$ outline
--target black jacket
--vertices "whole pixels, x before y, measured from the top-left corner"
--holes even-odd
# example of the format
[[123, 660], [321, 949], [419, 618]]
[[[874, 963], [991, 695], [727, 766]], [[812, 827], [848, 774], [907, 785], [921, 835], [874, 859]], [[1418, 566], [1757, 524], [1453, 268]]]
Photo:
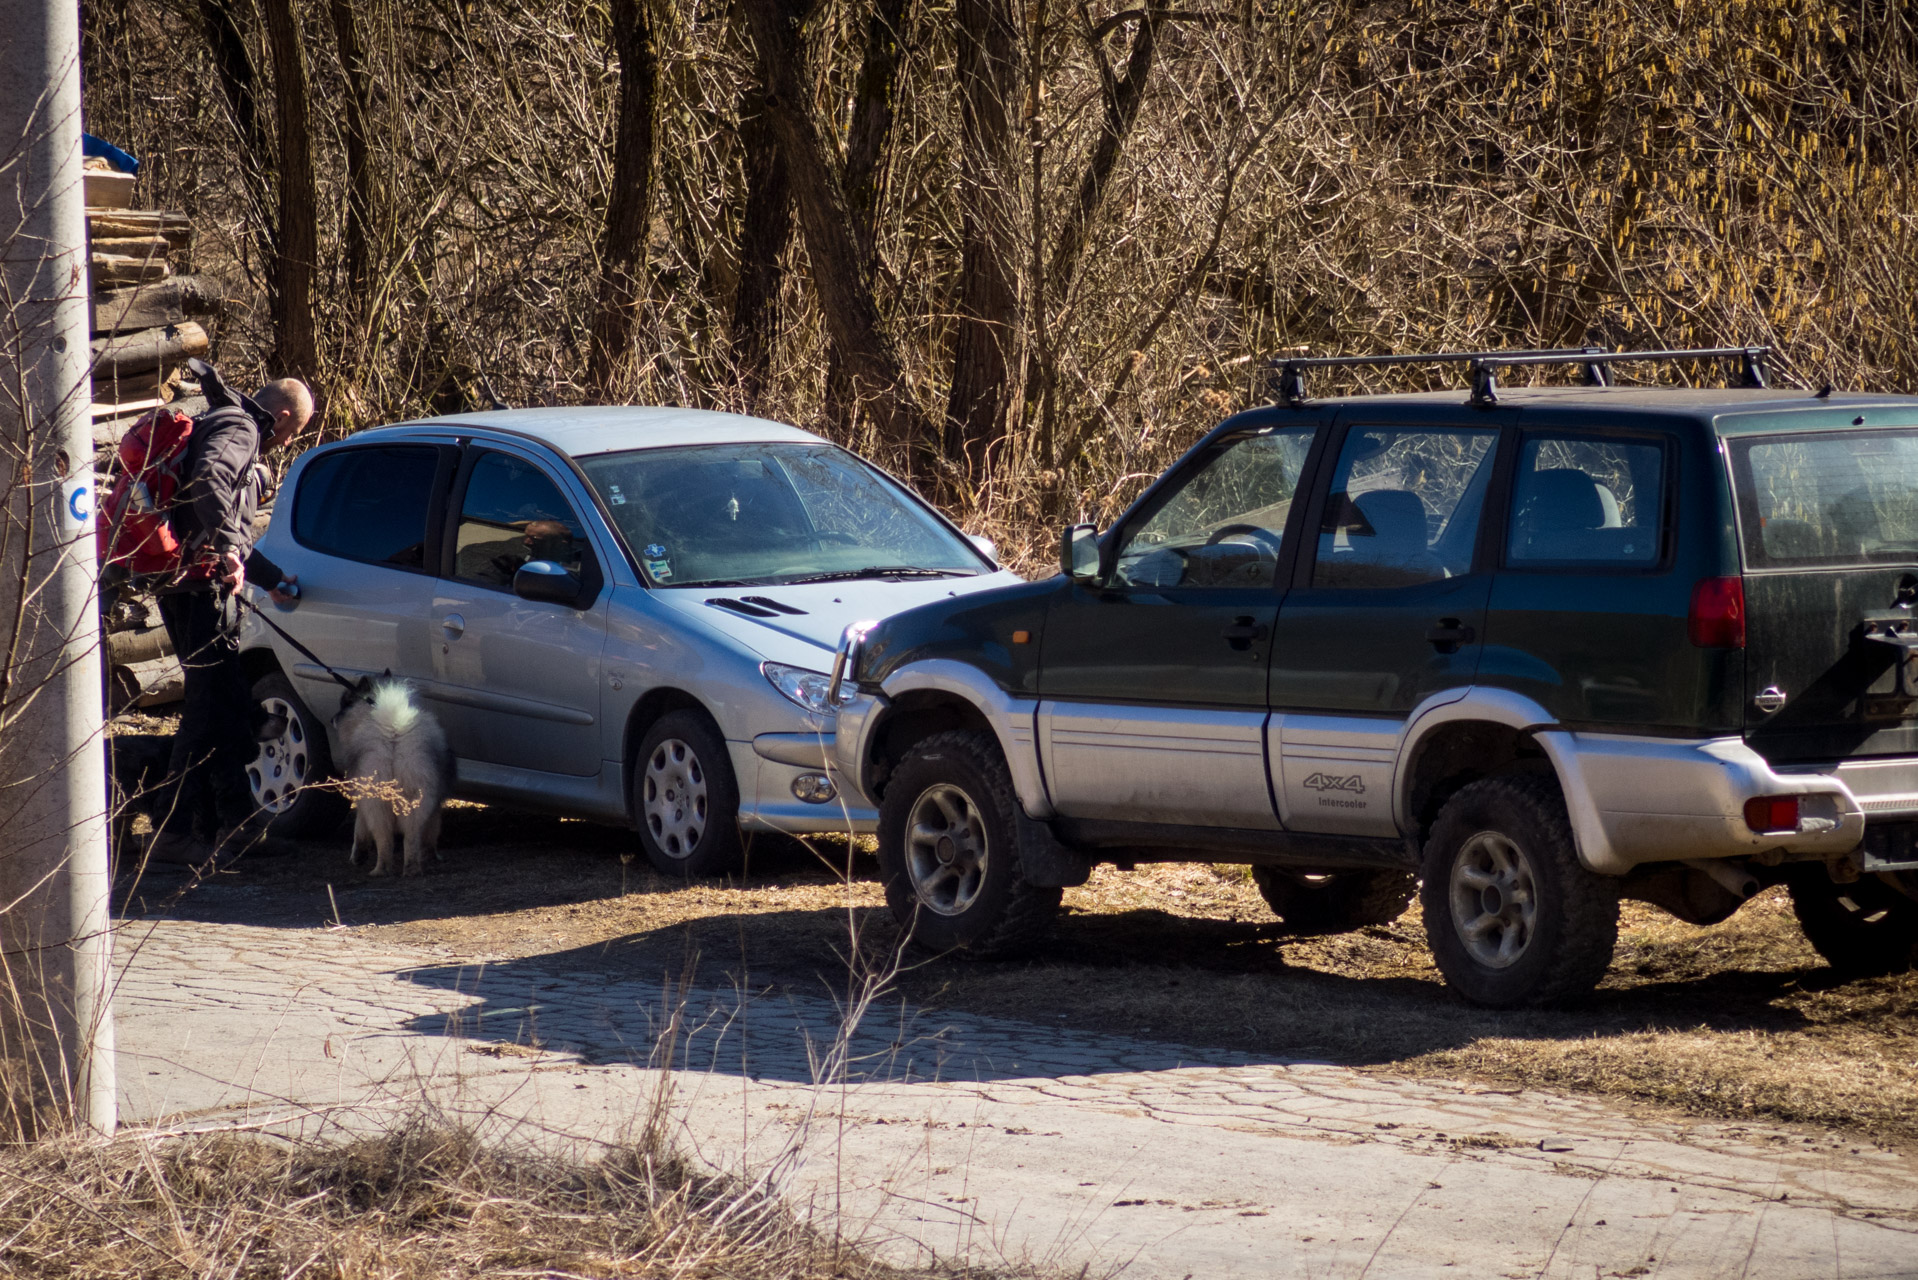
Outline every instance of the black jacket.
[[[273, 428], [273, 416], [250, 399], [231, 390], [214, 375], [202, 378], [202, 389], [209, 402], [208, 410], [195, 418], [178, 492], [168, 517], [189, 561], [207, 548], [216, 554], [235, 552], [246, 561], [248, 580], [266, 588], [275, 585], [283, 576], [277, 566], [253, 550], [253, 522], [268, 476], [259, 462], [261, 435]], [[210, 589], [211, 583], [194, 584]]]

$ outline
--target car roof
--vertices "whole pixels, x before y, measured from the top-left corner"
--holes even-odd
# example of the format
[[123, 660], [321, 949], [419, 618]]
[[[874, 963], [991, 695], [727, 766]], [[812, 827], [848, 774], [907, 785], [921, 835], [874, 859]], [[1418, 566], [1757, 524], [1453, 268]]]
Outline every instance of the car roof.
[[[603, 452], [700, 444], [755, 443], [825, 443], [821, 437], [796, 427], [758, 417], [692, 408], [664, 406], [578, 406], [495, 410], [418, 419], [377, 429], [394, 432], [436, 428], [479, 433], [496, 432], [534, 438], [569, 456], [579, 457]], [[356, 439], [373, 433], [356, 433]]]

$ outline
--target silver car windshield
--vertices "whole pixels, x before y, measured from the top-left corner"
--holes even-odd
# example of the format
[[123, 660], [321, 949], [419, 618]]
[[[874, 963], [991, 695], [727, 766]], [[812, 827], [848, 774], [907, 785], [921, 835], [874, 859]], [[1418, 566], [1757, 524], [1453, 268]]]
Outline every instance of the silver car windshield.
[[577, 460], [651, 581], [660, 586], [734, 586], [894, 577], [968, 576], [988, 571], [977, 551], [881, 473], [837, 446], [807, 443], [753, 443], [659, 448], [585, 456]]

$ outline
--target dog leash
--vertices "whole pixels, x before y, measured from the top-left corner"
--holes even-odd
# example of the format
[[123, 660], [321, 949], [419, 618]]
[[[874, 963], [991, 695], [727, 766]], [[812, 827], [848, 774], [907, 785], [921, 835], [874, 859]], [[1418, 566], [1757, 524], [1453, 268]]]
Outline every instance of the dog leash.
[[358, 693], [358, 687], [320, 658], [310, 649], [267, 616], [254, 602], [239, 592], [234, 592], [232, 598], [253, 612], [255, 617], [284, 640], [301, 654], [322, 668], [333, 680], [350, 693]]

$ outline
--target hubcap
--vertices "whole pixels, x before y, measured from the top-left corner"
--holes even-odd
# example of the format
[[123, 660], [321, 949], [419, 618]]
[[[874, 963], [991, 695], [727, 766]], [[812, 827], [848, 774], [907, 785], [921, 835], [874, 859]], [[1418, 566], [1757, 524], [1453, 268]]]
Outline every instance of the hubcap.
[[1537, 908], [1533, 871], [1525, 854], [1510, 838], [1496, 832], [1481, 832], [1467, 840], [1454, 861], [1450, 887], [1450, 903], [1453, 922], [1472, 960], [1489, 968], [1503, 969], [1519, 961], [1533, 937]]
[[678, 738], [661, 741], [647, 761], [643, 782], [643, 806], [645, 822], [657, 846], [673, 858], [688, 858], [698, 846], [707, 822], [708, 804], [707, 781], [700, 761], [690, 746]]
[[249, 785], [256, 806], [272, 814], [283, 813], [295, 803], [298, 791], [309, 779], [309, 750], [304, 724], [292, 706], [282, 698], [268, 697], [260, 704], [267, 715], [283, 717], [287, 727], [279, 737], [259, 744], [255, 760], [246, 768]]
[[922, 792], [913, 805], [907, 822], [906, 867], [918, 900], [935, 913], [949, 917], [964, 913], [973, 903], [983, 887], [989, 855], [983, 820], [977, 808], [962, 790], [949, 784], [936, 784]]

